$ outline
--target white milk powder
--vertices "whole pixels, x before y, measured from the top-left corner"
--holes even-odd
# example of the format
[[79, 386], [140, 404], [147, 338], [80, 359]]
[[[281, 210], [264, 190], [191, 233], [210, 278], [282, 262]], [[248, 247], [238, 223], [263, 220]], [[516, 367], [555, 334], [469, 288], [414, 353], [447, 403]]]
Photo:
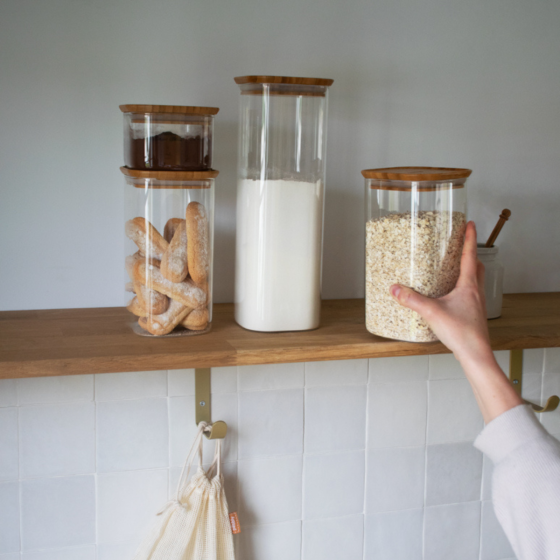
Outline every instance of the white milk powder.
[[315, 183], [279, 180], [266, 181], [244, 180], [238, 184], [237, 220], [235, 308], [236, 320], [244, 328], [259, 331], [287, 331], [312, 329], [319, 326], [320, 315], [323, 197], [323, 189], [320, 181]]

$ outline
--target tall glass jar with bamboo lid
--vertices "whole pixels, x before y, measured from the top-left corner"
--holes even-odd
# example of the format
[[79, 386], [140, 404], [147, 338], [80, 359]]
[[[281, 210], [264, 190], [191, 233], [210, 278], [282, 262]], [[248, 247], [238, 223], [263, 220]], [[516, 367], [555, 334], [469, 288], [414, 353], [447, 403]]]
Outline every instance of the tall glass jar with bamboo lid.
[[234, 79], [240, 88], [240, 104], [237, 209], [236, 269], [235, 282], [235, 317], [238, 324], [247, 329], [267, 332], [307, 330], [317, 328], [320, 322], [322, 249], [327, 127], [328, 88], [334, 81], [330, 79], [271, 76], [242, 76]]
[[400, 284], [411, 288], [428, 297], [436, 298], [446, 295], [455, 287], [460, 271], [460, 262], [466, 225], [466, 181], [472, 171], [468, 169], [419, 167], [401, 167], [397, 168], [369, 169], [361, 172], [365, 180], [366, 225], [366, 329], [375, 335], [412, 342], [427, 342], [438, 340], [425, 321], [416, 313], [400, 305], [391, 297], [390, 288], [393, 284]]

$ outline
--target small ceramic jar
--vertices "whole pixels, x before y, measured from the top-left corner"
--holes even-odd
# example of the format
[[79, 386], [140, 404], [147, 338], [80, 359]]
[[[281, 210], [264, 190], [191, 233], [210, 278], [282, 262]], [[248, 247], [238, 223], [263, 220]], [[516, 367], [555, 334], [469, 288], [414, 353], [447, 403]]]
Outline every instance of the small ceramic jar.
[[495, 246], [488, 248], [479, 243], [477, 251], [478, 259], [485, 265], [485, 291], [487, 314], [488, 319], [500, 318], [502, 311], [503, 285], [504, 269], [503, 265], [499, 259], [498, 254], [499, 249]]

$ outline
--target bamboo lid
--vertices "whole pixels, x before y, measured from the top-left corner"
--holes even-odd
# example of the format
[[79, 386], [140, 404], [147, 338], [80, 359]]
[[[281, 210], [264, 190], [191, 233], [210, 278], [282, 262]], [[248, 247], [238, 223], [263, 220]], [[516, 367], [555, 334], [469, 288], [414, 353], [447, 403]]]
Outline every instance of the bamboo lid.
[[207, 115], [214, 116], [219, 112], [219, 108], [209, 107], [185, 106], [159, 105], [127, 105], [119, 105], [120, 110], [124, 113], [155, 113], [174, 114], [197, 115]]
[[137, 179], [149, 179], [161, 181], [174, 181], [178, 182], [183, 181], [197, 181], [213, 179], [217, 177], [220, 172], [216, 170], [196, 171], [162, 171], [142, 170], [132, 169], [124, 166], [119, 168], [125, 176]]
[[248, 76], [234, 77], [235, 82], [239, 85], [246, 84], [276, 84], [295, 85], [318, 86], [330, 86], [335, 81], [332, 79], [310, 78], [300, 77], [272, 76], [266, 76], [250, 75]]
[[410, 181], [414, 182], [427, 181], [446, 181], [466, 178], [470, 176], [473, 171], [468, 169], [454, 168], [424, 167], [396, 167], [392, 168], [384, 168], [363, 170], [362, 174], [364, 178], [390, 181]]

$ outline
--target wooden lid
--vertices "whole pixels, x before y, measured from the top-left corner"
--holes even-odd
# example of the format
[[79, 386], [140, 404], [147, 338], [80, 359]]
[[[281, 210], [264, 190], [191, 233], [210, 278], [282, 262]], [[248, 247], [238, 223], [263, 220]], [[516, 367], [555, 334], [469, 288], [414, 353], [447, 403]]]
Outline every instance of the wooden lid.
[[363, 178], [392, 181], [410, 181], [414, 182], [425, 181], [446, 181], [465, 178], [469, 177], [472, 171], [468, 169], [454, 168], [424, 167], [396, 167], [392, 168], [367, 169], [362, 171]]
[[157, 105], [120, 105], [119, 108], [124, 113], [155, 113], [174, 114], [197, 115], [215, 115], [219, 112], [219, 108], [209, 107], [183, 106]]
[[137, 179], [149, 179], [161, 181], [196, 181], [212, 179], [216, 178], [220, 172], [216, 170], [198, 171], [162, 171], [142, 170], [132, 169], [124, 166], [119, 168], [125, 176]]
[[250, 76], [244, 76], [233, 78], [238, 85], [249, 84], [276, 84], [295, 85], [318, 86], [330, 86], [335, 81], [332, 79], [310, 78], [298, 77], [274, 76], [261, 76], [254, 75]]

